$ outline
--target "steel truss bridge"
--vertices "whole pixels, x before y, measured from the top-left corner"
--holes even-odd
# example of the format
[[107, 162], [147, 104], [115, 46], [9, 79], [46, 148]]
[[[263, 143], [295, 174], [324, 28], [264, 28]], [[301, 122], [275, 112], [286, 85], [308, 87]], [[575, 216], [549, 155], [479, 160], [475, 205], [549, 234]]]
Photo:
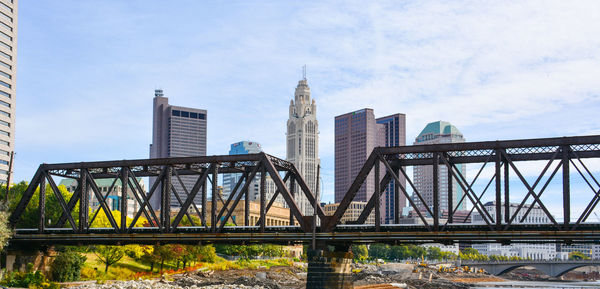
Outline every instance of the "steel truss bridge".
[[[294, 196], [305, 196], [312, 205], [315, 197], [293, 164], [264, 153], [254, 154], [51, 164], [41, 164], [9, 220], [17, 229], [11, 245], [36, 246], [52, 244], [137, 244], [218, 242], [226, 243], [265, 242], [285, 244], [311, 241], [314, 236], [318, 241], [342, 244], [354, 242], [416, 243], [491, 242], [600, 242], [600, 225], [586, 222], [600, 201], [600, 184], [585, 162], [600, 158], [600, 136], [571, 137], [460, 143], [375, 148], [362, 167], [334, 214], [329, 217], [317, 203], [315, 217], [302, 215]], [[437, 176], [442, 166], [447, 169], [448, 181], [442, 184], [434, 177], [432, 182], [433, 201], [428, 203], [407, 172], [408, 166], [432, 166], [433, 174]], [[341, 219], [370, 173], [378, 180], [365, 208], [353, 224], [340, 224]], [[266, 226], [266, 215], [278, 196], [282, 196], [290, 212], [290, 226]], [[220, 199], [222, 206], [207, 206], [207, 199], [219, 200], [217, 186], [220, 175], [239, 172], [242, 176], [227, 199]], [[380, 224], [382, 195], [392, 179], [396, 189], [393, 224]], [[551, 200], [553, 205], [562, 204], [561, 216], [552, 215], [541, 197], [553, 179], [563, 182], [561, 198]], [[257, 178], [260, 185], [260, 219], [255, 223], [249, 223], [249, 184]], [[118, 223], [110, 212], [106, 198], [118, 179], [123, 185], [119, 196], [121, 217]], [[52, 194], [58, 199], [62, 215], [51, 227], [46, 223], [47, 194]], [[18, 224], [27, 205], [38, 207], [39, 217], [37, 228], [22, 228]], [[403, 225], [400, 210], [400, 194], [404, 195], [421, 225]], [[77, 188], [70, 199], [63, 198], [56, 184], [56, 177], [77, 179]], [[526, 224], [522, 223], [535, 205], [539, 207], [550, 221], [546, 224]], [[522, 168], [532, 161], [544, 161], [545, 165], [533, 182], [524, 176]], [[472, 208], [469, 215], [476, 211], [484, 221], [480, 224], [463, 223], [465, 216], [457, 213], [464, 202]], [[245, 200], [243, 225], [225, 226], [241, 199]], [[572, 194], [570, 182], [573, 176], [582, 177], [590, 191]], [[127, 197], [140, 204], [131, 224], [126, 223]], [[99, 211], [104, 211], [110, 223], [110, 228], [93, 228], [93, 223]], [[462, 163], [479, 166], [478, 173], [469, 181], [459, 167]], [[146, 195], [137, 181], [137, 177], [154, 177], [156, 181]], [[267, 173], [276, 185], [276, 193], [268, 200], [264, 189]], [[571, 211], [571, 197], [589, 201], [582, 212]], [[108, 178], [114, 180], [107, 193], [100, 191], [95, 180]], [[440, 208], [441, 185], [447, 185], [448, 208]], [[495, 215], [486, 210], [482, 200], [491, 196], [495, 203]], [[461, 187], [463, 194], [457, 205], [452, 202], [452, 188]], [[518, 191], [519, 201], [511, 188], [510, 181], [522, 183], [526, 191]], [[192, 188], [183, 186], [181, 176], [194, 176], [196, 180]], [[148, 227], [139, 228], [132, 225], [142, 216], [148, 220]], [[152, 207], [149, 200], [154, 194], [161, 198], [160, 208]], [[89, 205], [91, 194], [99, 201], [100, 207], [92, 211]], [[487, 179], [482, 172], [487, 165], [495, 172]], [[364, 224], [371, 212], [375, 217], [375, 224]], [[170, 202], [173, 194], [180, 208], [175, 210]], [[511, 213], [510, 202], [519, 202], [518, 208]], [[190, 218], [191, 226], [181, 224], [184, 217]], [[476, 180], [485, 180], [486, 187], [475, 185]], [[39, 203], [31, 204], [34, 195], [39, 193]], [[201, 219], [197, 225], [192, 220], [191, 214]], [[180, 183], [184, 189], [178, 191], [174, 183]], [[77, 216], [72, 213], [77, 205], [79, 210]], [[193, 202], [199, 194], [201, 203]], [[319, 224], [313, 232], [313, 223]]]

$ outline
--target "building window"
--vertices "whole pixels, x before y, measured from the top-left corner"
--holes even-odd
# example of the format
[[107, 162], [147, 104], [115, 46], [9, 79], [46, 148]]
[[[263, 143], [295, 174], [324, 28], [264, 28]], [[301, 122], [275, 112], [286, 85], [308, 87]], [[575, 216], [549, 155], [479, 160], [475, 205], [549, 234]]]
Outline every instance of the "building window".
[[10, 104], [4, 101], [0, 100], [0, 105], [2, 105], [10, 108], [12, 106]]
[[172, 110], [172, 116], [180, 116], [180, 113], [182, 113], [178, 110]]
[[0, 110], [0, 115], [3, 115], [10, 118], [10, 113], [8, 113], [4, 111]]
[[11, 85], [3, 81], [0, 81], [0, 85], [4, 86], [8, 88], [11, 88]]
[[13, 21], [12, 17], [9, 16], [2, 12], [0, 12], [0, 18], [7, 20], [12, 23]]
[[181, 117], [189, 117], [189, 112], [185, 111], [181, 111]]
[[13, 28], [3, 22], [0, 21], [0, 26], [5, 28], [10, 31], [13, 31]]
[[10, 127], [10, 123], [6, 122], [7, 121], [0, 120], [0, 125], [4, 125], [5, 126]]
[[2, 130], [0, 130], [0, 135], [10, 136], [10, 133]]
[[[9, 79], [12, 79], [12, 76], [9, 74], [2, 71], [0, 71], [0, 75], [5, 77]], [[5, 96], [9, 97], [10, 99], [10, 94], [6, 93], [3, 93], [3, 95], [6, 94]]]

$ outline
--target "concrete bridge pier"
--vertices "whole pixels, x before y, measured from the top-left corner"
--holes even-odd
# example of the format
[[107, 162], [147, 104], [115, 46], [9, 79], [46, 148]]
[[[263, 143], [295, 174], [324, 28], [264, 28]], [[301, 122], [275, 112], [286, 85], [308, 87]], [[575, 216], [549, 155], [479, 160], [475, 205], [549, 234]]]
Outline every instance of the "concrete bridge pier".
[[46, 247], [39, 250], [13, 249], [8, 248], [3, 254], [2, 262], [3, 267], [8, 271], [27, 271], [27, 264], [33, 264], [33, 269], [44, 273], [48, 273], [50, 269], [50, 265], [56, 254], [52, 247]]
[[314, 250], [310, 249], [307, 253], [308, 261], [308, 268], [306, 289], [346, 289], [353, 288], [353, 284], [351, 268], [353, 257], [350, 246], [346, 245], [327, 246], [323, 245]]

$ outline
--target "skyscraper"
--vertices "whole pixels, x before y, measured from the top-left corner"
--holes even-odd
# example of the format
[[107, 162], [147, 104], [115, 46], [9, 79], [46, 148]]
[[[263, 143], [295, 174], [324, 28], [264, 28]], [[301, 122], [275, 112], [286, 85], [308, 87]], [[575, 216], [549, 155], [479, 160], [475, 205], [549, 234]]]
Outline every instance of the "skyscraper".
[[[262, 152], [262, 149], [259, 143], [247, 141], [242, 141], [231, 144], [229, 155], [249, 154], [253, 154]], [[227, 199], [242, 175], [238, 173], [231, 173], [229, 174], [224, 174], [223, 179], [223, 198]], [[254, 179], [248, 187], [250, 199], [250, 201], [257, 201], [260, 197], [260, 183], [261, 173], [257, 173]], [[276, 190], [275, 184], [268, 173], [267, 175], [265, 184], [266, 188], [266, 198], [268, 202], [274, 194]], [[284, 203], [283, 197], [279, 195], [276, 200], [282, 207]], [[238, 192], [243, 188], [240, 185]]]
[[[442, 121], [437, 121], [427, 124], [426, 126], [416, 138], [414, 145], [450, 143], [460, 143], [465, 142], [463, 135], [456, 127], [448, 122]], [[413, 177], [415, 186], [429, 207], [433, 210], [433, 188], [431, 184], [433, 183], [433, 166], [429, 165], [427, 166], [415, 166], [413, 170]], [[448, 211], [448, 171], [446, 166], [440, 165], [438, 170], [439, 196], [439, 210]], [[464, 192], [458, 184], [455, 179], [452, 183], [452, 199], [453, 207], [456, 208]], [[466, 174], [466, 164], [460, 164], [456, 166], [463, 176]], [[421, 209], [425, 207], [416, 196], [412, 198]], [[464, 210], [466, 207], [466, 200], [459, 205], [458, 210]]]
[[[399, 146], [406, 146], [406, 115], [399, 113], [375, 119], [376, 123], [382, 126], [384, 135], [382, 139], [382, 146], [388, 147]], [[400, 212], [402, 208], [406, 206], [406, 196], [401, 192], [395, 192], [395, 181], [393, 178], [382, 195], [382, 201], [380, 202], [382, 215], [381, 215], [383, 223], [393, 223], [396, 209], [395, 206], [395, 195], [399, 193], [399, 207], [397, 211]], [[400, 186], [405, 187], [405, 180], [404, 176], [400, 174]]]
[[[380, 146], [400, 146], [405, 145], [405, 114], [394, 114], [376, 119], [372, 109], [366, 108], [335, 117], [335, 202], [340, 203], [349, 188], [375, 147]], [[382, 223], [389, 223], [394, 220], [395, 204], [395, 198], [394, 181], [392, 181], [381, 196], [380, 209]], [[375, 189], [375, 176], [372, 170], [355, 196], [354, 201], [368, 202]], [[406, 199], [401, 193], [399, 207], [405, 207]], [[401, 177], [401, 181], [399, 185], [405, 187], [405, 179]]]
[[[290, 101], [289, 112], [289, 118], [287, 122], [287, 155], [286, 159], [294, 164], [312, 192], [320, 196], [316, 189], [317, 175], [317, 169], [320, 163], [318, 151], [318, 122], [316, 118], [316, 102], [311, 97], [310, 89], [304, 77], [298, 84], [295, 90], [294, 99]], [[312, 205], [297, 186], [294, 194], [295, 200], [303, 214], [308, 215], [312, 215]]]
[[[168, 99], [164, 95], [162, 90], [156, 89], [153, 104], [153, 138], [150, 147], [150, 158], [184, 157], [191, 156], [206, 156], [207, 110], [168, 105]], [[182, 181], [189, 193], [197, 179], [193, 177], [181, 176]], [[152, 197], [150, 201], [155, 211], [160, 207], [160, 186]], [[185, 192], [176, 177], [173, 177], [172, 183], [179, 194], [185, 201]], [[171, 206], [178, 207], [181, 205], [173, 194], [171, 197]], [[198, 194], [195, 199], [196, 204], [201, 202], [201, 194]], [[150, 188], [154, 183], [154, 178], [150, 178]]]
[[6, 183], [8, 175], [10, 155], [14, 148], [15, 121], [16, 85], [16, 67], [17, 45], [17, 22], [18, 0], [2, 0], [0, 3], [0, 183]]
[[[341, 202], [350, 186], [374, 148], [382, 144], [383, 130], [383, 126], [376, 124], [374, 113], [372, 109], [366, 108], [356, 111], [341, 115], [335, 117], [335, 203]], [[371, 171], [364, 183], [360, 188], [353, 201], [360, 201], [367, 202], [373, 193], [375, 187], [374, 182], [374, 172]]]

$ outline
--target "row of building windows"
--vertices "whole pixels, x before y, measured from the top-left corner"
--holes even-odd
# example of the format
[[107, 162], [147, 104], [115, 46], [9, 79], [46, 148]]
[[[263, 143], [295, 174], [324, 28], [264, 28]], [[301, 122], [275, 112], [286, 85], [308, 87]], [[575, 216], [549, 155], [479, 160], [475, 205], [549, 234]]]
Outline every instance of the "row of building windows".
[[0, 12], [0, 19], [4, 19], [7, 20], [7, 21], [12, 23], [13, 22], [13, 18], [2, 12]]
[[206, 117], [206, 115], [202, 113], [191, 112], [185, 111], [176, 110], [172, 110], [172, 116], [177, 116], [190, 118], [195, 119], [205, 119]]
[[1, 31], [0, 32], [0, 36], [12, 42], [13, 38], [7, 34]]
[[8, 30], [12, 32], [13, 30], [14, 29], [10, 26], [1, 21], [0, 22], [0, 26], [3, 27]]
[[2, 2], [0, 2], [0, 7], [5, 10], [10, 11], [8, 12], [13, 13], [13, 9], [9, 6]]
[[11, 88], [11, 85], [5, 82], [0, 80], [0, 85], [5, 86], [3, 87]]
[[[0, 46], [1, 46], [7, 49], [8, 50], [12, 51], [12, 46], [11, 46], [7, 44], [2, 41], [0, 41]], [[10, 59], [12, 59], [11, 57]]]
[[10, 133], [2, 130], [0, 130], [0, 135], [9, 136], [10, 136]]

